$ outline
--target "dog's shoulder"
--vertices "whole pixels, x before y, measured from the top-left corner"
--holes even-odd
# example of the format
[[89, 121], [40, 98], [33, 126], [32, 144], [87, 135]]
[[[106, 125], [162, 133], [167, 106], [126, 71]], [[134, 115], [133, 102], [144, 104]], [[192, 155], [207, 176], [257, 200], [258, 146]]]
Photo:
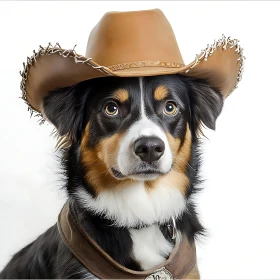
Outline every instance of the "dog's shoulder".
[[8, 278], [21, 279], [34, 278], [32, 279], [45, 278], [54, 278], [54, 266], [58, 248], [59, 239], [58, 231], [56, 225], [54, 225], [41, 235], [34, 241], [26, 246], [14, 255], [10, 261], [4, 269], [0, 274], [0, 278], [3, 279]]

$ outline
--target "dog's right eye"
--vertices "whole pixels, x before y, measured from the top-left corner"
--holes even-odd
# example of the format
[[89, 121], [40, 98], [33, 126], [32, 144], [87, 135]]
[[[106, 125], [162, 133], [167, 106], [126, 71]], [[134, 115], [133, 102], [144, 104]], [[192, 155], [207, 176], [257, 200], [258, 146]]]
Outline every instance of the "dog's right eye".
[[118, 115], [119, 111], [117, 104], [114, 102], [109, 102], [105, 107], [105, 113], [109, 116], [114, 116]]

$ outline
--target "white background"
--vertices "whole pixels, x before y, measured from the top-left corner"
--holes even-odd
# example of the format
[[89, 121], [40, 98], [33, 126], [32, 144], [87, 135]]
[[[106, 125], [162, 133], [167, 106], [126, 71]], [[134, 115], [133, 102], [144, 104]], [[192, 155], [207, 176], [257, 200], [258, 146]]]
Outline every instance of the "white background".
[[240, 39], [246, 59], [244, 75], [239, 87], [226, 101], [222, 115], [218, 119], [216, 132], [207, 131], [208, 140], [205, 141], [202, 174], [207, 179], [202, 193], [196, 197], [201, 218], [208, 231], [208, 237], [202, 239], [198, 244], [198, 261], [202, 279], [265, 279], [280, 278], [280, 204], [279, 161], [280, 156], [279, 141], [279, 107], [280, 95], [279, 88], [280, 2], [118, 2], [111, 2], [0, 2], [0, 89], [0, 132], [0, 270], [10, 258], [10, 256], [55, 223], [57, 215], [65, 198], [59, 177], [56, 173], [59, 169], [54, 156], [54, 139], [49, 136], [52, 129], [50, 125], [39, 126], [35, 118], [30, 119], [26, 105], [18, 98], [21, 94], [19, 87], [20, 77], [18, 73], [22, 68], [22, 63], [41, 43], [44, 47], [49, 42], [59, 42], [63, 48], [71, 48], [77, 43], [77, 52], [84, 55], [89, 32], [106, 11], [113, 10], [122, 11], [161, 8], [173, 26], [185, 63], [189, 63], [200, 50], [215, 39], [220, 38], [222, 33]]

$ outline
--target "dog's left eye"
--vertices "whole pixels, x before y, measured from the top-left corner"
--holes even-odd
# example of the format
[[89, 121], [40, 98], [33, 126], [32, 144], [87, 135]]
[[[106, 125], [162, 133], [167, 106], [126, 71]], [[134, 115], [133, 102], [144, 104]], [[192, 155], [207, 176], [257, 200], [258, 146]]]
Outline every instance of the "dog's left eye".
[[105, 113], [109, 116], [114, 116], [118, 115], [119, 111], [117, 104], [114, 102], [109, 102], [105, 107]]
[[164, 107], [164, 112], [165, 114], [170, 116], [174, 116], [176, 115], [178, 111], [177, 106], [175, 102], [170, 102], [170, 101], [166, 103]]

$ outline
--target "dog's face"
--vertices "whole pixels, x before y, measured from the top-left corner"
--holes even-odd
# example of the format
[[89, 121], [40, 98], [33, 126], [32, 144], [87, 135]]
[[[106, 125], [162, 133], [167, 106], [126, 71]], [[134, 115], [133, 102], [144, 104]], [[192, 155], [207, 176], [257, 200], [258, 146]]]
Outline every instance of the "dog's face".
[[168, 173], [171, 169], [175, 159], [178, 154], [179, 146], [186, 141], [191, 144], [190, 134], [186, 134], [189, 117], [189, 113], [187, 95], [182, 91], [180, 95], [172, 79], [136, 78], [125, 80], [116, 80], [109, 84], [99, 89], [99, 93], [92, 97], [89, 115], [89, 119], [86, 126], [85, 132], [82, 138], [82, 154], [84, 162], [89, 166], [93, 159], [104, 165], [105, 170], [109, 172], [112, 178], [116, 180], [124, 180], [128, 179], [148, 181], [154, 180], [160, 176]]
[[85, 172], [85, 178], [95, 196], [101, 196], [105, 193], [126, 189], [133, 184], [144, 186], [147, 191], [157, 190], [165, 186], [170, 189], [163, 195], [178, 197], [174, 201], [180, 203], [180, 197], [185, 197], [189, 183], [187, 171], [191, 159], [192, 145], [197, 139], [197, 134], [201, 122], [214, 130], [216, 119], [222, 109], [223, 99], [219, 93], [211, 88], [204, 82], [177, 75], [160, 76], [137, 78], [102, 78], [86, 81], [67, 89], [62, 89], [52, 93], [44, 101], [44, 112], [46, 116], [57, 128], [61, 135], [69, 134], [73, 144], [77, 147], [76, 152]]

